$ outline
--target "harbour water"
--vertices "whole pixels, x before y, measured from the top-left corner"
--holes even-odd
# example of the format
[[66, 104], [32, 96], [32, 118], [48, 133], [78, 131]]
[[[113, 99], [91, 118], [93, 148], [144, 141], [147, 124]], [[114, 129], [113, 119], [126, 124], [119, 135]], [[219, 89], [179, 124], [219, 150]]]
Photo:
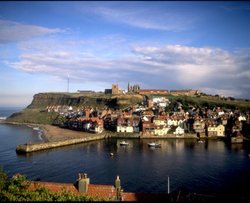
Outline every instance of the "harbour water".
[[[183, 186], [190, 191], [203, 194], [221, 196], [225, 195], [230, 196], [249, 197], [248, 187], [250, 182], [250, 158], [248, 155], [250, 152], [250, 147], [249, 143], [228, 145], [224, 141], [216, 140], [208, 140], [203, 143], [197, 143], [197, 141], [192, 139], [174, 139], [154, 140], [156, 142], [161, 144], [161, 148], [150, 148], [147, 144], [153, 140], [127, 139], [128, 145], [123, 147], [119, 144], [122, 139], [108, 139], [68, 146], [22, 155], [16, 154], [15, 149], [17, 145], [29, 142], [41, 142], [41, 136], [39, 136], [39, 129], [35, 129], [22, 125], [0, 124], [0, 165], [9, 176], [18, 173], [24, 174], [29, 180], [35, 180], [61, 182], [72, 183], [76, 181], [78, 172], [87, 173], [91, 183], [98, 184], [113, 184], [117, 174], [120, 176], [122, 186], [125, 191], [134, 192], [162, 192], [167, 191], [167, 179], [170, 178], [170, 191], [174, 191]], [[113, 152], [113, 156], [109, 155]]]

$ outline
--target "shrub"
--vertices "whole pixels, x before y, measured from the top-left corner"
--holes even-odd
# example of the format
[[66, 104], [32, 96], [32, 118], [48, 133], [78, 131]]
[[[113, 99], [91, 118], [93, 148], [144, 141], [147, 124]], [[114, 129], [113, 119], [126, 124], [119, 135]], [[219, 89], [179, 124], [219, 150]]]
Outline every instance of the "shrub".
[[98, 198], [94, 198], [84, 195], [80, 195], [74, 194], [71, 192], [64, 190], [60, 192], [56, 193], [51, 192], [48, 188], [43, 187], [39, 187], [33, 190], [29, 189], [31, 182], [26, 180], [26, 177], [20, 174], [15, 175], [11, 178], [9, 180], [1, 167], [0, 169], [0, 201], [55, 201], [105, 201], [105, 199]]

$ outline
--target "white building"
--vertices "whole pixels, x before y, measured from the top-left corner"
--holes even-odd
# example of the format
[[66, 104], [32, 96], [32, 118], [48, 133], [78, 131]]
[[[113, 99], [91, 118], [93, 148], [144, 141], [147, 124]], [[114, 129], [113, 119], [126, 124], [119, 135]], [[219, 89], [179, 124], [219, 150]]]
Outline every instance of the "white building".
[[155, 128], [154, 132], [156, 136], [157, 135], [162, 136], [167, 134], [169, 132], [170, 128], [166, 127], [157, 127], [159, 128]]
[[133, 133], [134, 132], [133, 127], [134, 126], [117, 126], [117, 132]]
[[184, 129], [179, 126], [178, 126], [175, 131], [174, 134], [179, 135], [183, 135], [184, 133]]
[[241, 115], [238, 117], [239, 122], [240, 121], [246, 121], [246, 117]]

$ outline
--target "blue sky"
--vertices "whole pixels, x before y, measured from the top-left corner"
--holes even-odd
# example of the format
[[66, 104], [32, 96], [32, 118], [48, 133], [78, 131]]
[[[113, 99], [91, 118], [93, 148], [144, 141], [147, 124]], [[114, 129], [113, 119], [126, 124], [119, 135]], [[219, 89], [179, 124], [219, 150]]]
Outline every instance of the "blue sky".
[[230, 2], [168, 1], [109, 1], [64, 1], [4, 2], [0, 1], [0, 106], [27, 106], [32, 100], [33, 95], [40, 92], [67, 92], [67, 79], [69, 75], [69, 88], [71, 93], [80, 90], [89, 90], [102, 91], [117, 82], [120, 88], [126, 89], [127, 83], [134, 84], [139, 84], [142, 89], [155, 88], [171, 90], [176, 89], [196, 89], [209, 94], [218, 94], [224, 96], [232, 96], [238, 98], [250, 98], [250, 2]]

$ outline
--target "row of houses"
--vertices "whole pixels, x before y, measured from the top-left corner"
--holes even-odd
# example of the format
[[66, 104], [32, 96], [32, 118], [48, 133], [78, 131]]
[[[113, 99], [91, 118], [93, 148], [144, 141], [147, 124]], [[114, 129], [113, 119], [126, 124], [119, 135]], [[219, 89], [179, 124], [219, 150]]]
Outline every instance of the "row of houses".
[[102, 118], [90, 116], [90, 109], [85, 109], [84, 116], [75, 117], [70, 119], [66, 122], [68, 128], [72, 129], [81, 130], [89, 132], [100, 133], [105, 129], [118, 132], [127, 133], [138, 133], [140, 132], [142, 136], [161, 136], [171, 134], [178, 136], [182, 136], [186, 133], [199, 133], [200, 136], [204, 135], [209, 137], [216, 136], [225, 136], [225, 126], [211, 121], [211, 119], [197, 119], [193, 116], [173, 115], [172, 116], [166, 115], [161, 115], [155, 116], [153, 111], [135, 112], [113, 112], [111, 111]]
[[67, 111], [65, 106], [61, 107], [57, 106], [51, 106], [47, 107], [48, 111], [54, 110], [68, 119], [64, 124], [65, 127], [76, 130], [80, 130], [88, 132], [101, 133], [105, 130], [108, 130], [116, 132], [129, 133], [139, 133], [143, 136], [163, 136], [168, 135], [183, 136], [186, 134], [195, 134], [201, 137], [211, 137], [218, 136], [222, 137], [228, 134], [237, 133], [242, 131], [244, 122], [250, 122], [249, 115], [247, 116], [237, 110], [233, 112], [231, 111], [225, 111], [218, 107], [214, 109], [204, 108], [206, 109], [196, 109], [195, 107], [191, 107], [188, 111], [183, 111], [181, 103], [177, 103], [177, 111], [173, 112], [167, 112], [163, 109], [170, 104], [169, 100], [164, 97], [154, 97], [151, 99], [148, 98], [144, 105], [138, 105], [130, 107], [123, 111], [108, 109], [108, 108], [99, 110], [91, 107], [87, 107], [77, 108], [69, 106]]
[[225, 127], [224, 125], [213, 122], [213, 124], [208, 124], [210, 123], [210, 119], [201, 120], [197, 119], [197, 121], [194, 117], [186, 116], [161, 116], [163, 115], [156, 116], [152, 113], [150, 114], [146, 114], [142, 116], [141, 120], [139, 116], [132, 115], [132, 114], [124, 116], [124, 114], [120, 115], [117, 120], [117, 132], [121, 132], [134, 133], [141, 132], [141, 136], [158, 136], [171, 135], [182, 136], [186, 133], [195, 133], [201, 136], [213, 137], [214, 136], [225, 136]]

